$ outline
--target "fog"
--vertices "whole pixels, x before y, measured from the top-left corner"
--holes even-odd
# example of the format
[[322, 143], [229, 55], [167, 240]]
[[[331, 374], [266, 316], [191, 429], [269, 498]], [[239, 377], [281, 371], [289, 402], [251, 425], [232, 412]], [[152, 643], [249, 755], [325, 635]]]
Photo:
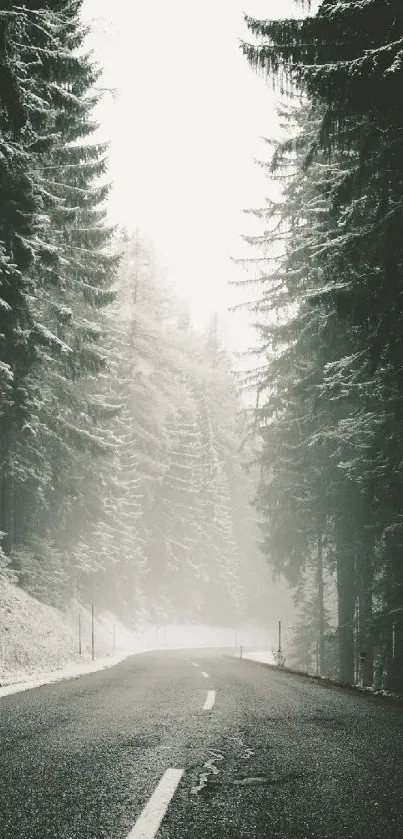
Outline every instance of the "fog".
[[401, 839], [403, 767], [403, 479], [403, 239], [403, 23], [402, 0], [244, 0], [80, 0], [9, 0], [0, 12], [0, 739], [0, 839], [251, 839], [303, 837]]

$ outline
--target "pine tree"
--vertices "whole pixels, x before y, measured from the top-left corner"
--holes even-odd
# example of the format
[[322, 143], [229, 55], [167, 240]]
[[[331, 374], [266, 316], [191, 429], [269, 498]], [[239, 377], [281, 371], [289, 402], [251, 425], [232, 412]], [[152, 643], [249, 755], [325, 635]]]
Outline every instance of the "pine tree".
[[[333, 312], [344, 333], [342, 353], [328, 359], [323, 378], [322, 393], [330, 400], [335, 419], [326, 436], [332, 442], [340, 471], [347, 479], [345, 494], [338, 492], [332, 499], [339, 584], [341, 659], [342, 676], [351, 680], [354, 665], [353, 622], [357, 620], [356, 597], [360, 603], [360, 641], [369, 648], [373, 625], [372, 604], [376, 581], [394, 579], [393, 608], [384, 593], [385, 611], [397, 614], [401, 581], [387, 533], [399, 544], [400, 505], [395, 504], [396, 462], [388, 446], [393, 438], [394, 455], [400, 450], [400, 436], [395, 424], [401, 398], [400, 379], [402, 361], [400, 283], [402, 255], [401, 244], [396, 234], [402, 208], [401, 129], [402, 112], [396, 92], [402, 73], [400, 57], [403, 29], [400, 4], [372, 1], [365, 3], [322, 3], [317, 15], [298, 21], [247, 21], [251, 30], [265, 41], [260, 46], [243, 45], [249, 61], [291, 84], [308, 96], [312, 113], [319, 113], [319, 124], [305, 161], [313, 181], [325, 164], [328, 189], [321, 192], [323, 205], [314, 204], [314, 217], [325, 222], [321, 231], [316, 223], [309, 251], [319, 275], [314, 282], [316, 304]], [[305, 185], [304, 204], [312, 212], [308, 189]], [[372, 654], [369, 649], [367, 681], [371, 678]], [[389, 670], [400, 667], [396, 657], [395, 666], [389, 661]], [[370, 454], [379, 480], [375, 480]], [[390, 623], [386, 634], [392, 638]], [[355, 445], [357, 454], [350, 455]]]
[[[37, 543], [40, 532], [44, 545], [52, 543], [52, 533], [77, 533], [85, 504], [80, 485], [72, 476], [81, 449], [100, 455], [106, 450], [104, 432], [100, 429], [104, 408], [93, 400], [88, 377], [84, 387], [82, 378], [97, 375], [105, 365], [102, 318], [95, 313], [111, 299], [109, 289], [115, 261], [108, 251], [111, 232], [105, 224], [102, 203], [108, 189], [98, 181], [105, 170], [105, 149], [88, 142], [93, 129], [92, 112], [96, 100], [91, 91], [99, 71], [82, 49], [86, 32], [79, 20], [80, 2], [26, 5], [21, 12], [15, 8], [5, 15], [8, 55], [13, 55], [17, 86], [25, 121], [17, 138], [33, 208], [30, 221], [21, 199], [15, 213], [28, 228], [23, 232], [13, 222], [9, 225], [12, 251], [17, 255], [16, 239], [26, 262], [16, 262], [20, 275], [16, 284], [8, 284], [8, 325], [4, 329], [12, 389], [2, 418], [6, 456], [3, 463], [2, 517], [7, 536], [6, 552], [14, 551], [14, 563], [21, 565], [18, 554], [22, 546]], [[26, 308], [22, 317], [18, 293]], [[24, 344], [25, 363], [18, 348]]]

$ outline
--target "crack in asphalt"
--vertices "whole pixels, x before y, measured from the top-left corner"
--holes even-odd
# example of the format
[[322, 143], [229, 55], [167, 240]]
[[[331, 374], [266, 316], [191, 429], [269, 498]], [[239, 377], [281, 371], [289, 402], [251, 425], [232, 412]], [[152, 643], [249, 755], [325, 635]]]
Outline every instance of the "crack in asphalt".
[[224, 756], [219, 753], [218, 751], [210, 749], [209, 751], [212, 756], [209, 760], [205, 762], [204, 766], [207, 771], [205, 771], [200, 774], [199, 781], [198, 785], [191, 787], [191, 794], [197, 794], [201, 791], [206, 787], [208, 782], [213, 775], [219, 775], [219, 770], [215, 764], [215, 761], [220, 761], [224, 759]]
[[241, 786], [260, 784], [265, 785], [276, 785], [274, 786], [285, 784], [297, 780], [299, 780], [306, 776], [301, 773], [295, 772], [291, 772], [278, 776], [248, 776], [232, 780], [230, 783], [234, 785]]
[[203, 791], [212, 793], [215, 788], [225, 789], [234, 786], [240, 787], [253, 786], [284, 786], [295, 781], [301, 780], [307, 777], [305, 773], [291, 772], [280, 775], [245, 776], [226, 780], [220, 780], [215, 776], [219, 773], [215, 766], [216, 771], [211, 774], [207, 772], [201, 773], [198, 786], [192, 788], [191, 792], [195, 794]]

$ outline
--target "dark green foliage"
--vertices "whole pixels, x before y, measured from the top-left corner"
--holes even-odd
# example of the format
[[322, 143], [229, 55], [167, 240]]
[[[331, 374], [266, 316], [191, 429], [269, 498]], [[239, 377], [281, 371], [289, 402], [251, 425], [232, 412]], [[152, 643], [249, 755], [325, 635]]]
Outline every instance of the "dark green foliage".
[[[267, 551], [295, 582], [311, 549], [307, 536], [316, 511], [320, 513], [337, 573], [341, 678], [352, 681], [360, 645], [368, 652], [364, 682], [372, 682], [372, 662], [383, 661], [394, 684], [402, 686], [399, 642], [395, 643], [395, 663], [391, 658], [392, 633], [398, 637], [403, 613], [403, 591], [401, 579], [401, 488], [402, 438], [401, 432], [403, 353], [402, 306], [403, 248], [400, 233], [403, 215], [403, 110], [399, 92], [403, 79], [403, 9], [397, 0], [322, 2], [317, 14], [300, 21], [247, 21], [252, 32], [263, 39], [261, 46], [243, 45], [249, 61], [308, 98], [293, 127], [296, 138], [282, 145], [274, 155], [275, 168], [288, 163], [291, 180], [280, 213], [284, 232], [285, 256], [272, 277], [264, 277], [264, 301], [271, 297], [273, 308], [293, 306], [282, 330], [265, 325], [266, 332], [283, 350], [280, 358], [269, 363], [263, 411], [274, 417], [263, 435], [262, 466], [277, 442], [274, 474], [267, 489], [265, 481], [258, 497], [261, 509], [269, 519]], [[318, 491], [317, 475], [321, 476], [323, 491]], [[273, 400], [277, 401], [276, 415], [271, 412]], [[266, 242], [272, 241], [272, 230], [267, 231]], [[288, 503], [284, 486], [291, 487]], [[265, 348], [269, 338], [263, 334]]]
[[[0, 427], [2, 446], [0, 520], [6, 533], [4, 545], [18, 566], [18, 550], [41, 535], [44, 546], [52, 543], [52, 531], [71, 533], [71, 515], [75, 533], [79, 527], [80, 483], [73, 477], [75, 459], [83, 450], [99, 456], [106, 448], [99, 425], [104, 408], [92, 401], [88, 378], [100, 373], [105, 364], [102, 319], [95, 313], [111, 299], [109, 290], [116, 260], [108, 253], [111, 231], [105, 226], [103, 204], [106, 189], [99, 180], [105, 170], [105, 149], [88, 141], [93, 127], [92, 113], [96, 98], [91, 91], [99, 71], [83, 50], [85, 32], [79, 17], [81, 2], [48, 2], [31, 4], [10, 4], [1, 12], [3, 64], [8, 74], [2, 93], [3, 106], [0, 112], [0, 144], [2, 152], [0, 171], [0, 239], [3, 244], [3, 266], [0, 272], [0, 365], [3, 375]], [[87, 385], [77, 384], [87, 377]]]
[[360, 114], [365, 117], [374, 116], [378, 120], [401, 124], [403, 118], [399, 94], [403, 78], [403, 12], [400, 0], [352, 0], [336, 2], [323, 0], [316, 16], [308, 16], [302, 20], [274, 21], [258, 21], [246, 16], [246, 23], [252, 33], [264, 40], [260, 46], [244, 44], [244, 51], [250, 61], [275, 73], [282, 69], [287, 77], [297, 81], [312, 98], [322, 100], [333, 114], [335, 125], [341, 123], [349, 115], [355, 118]]
[[157, 614], [233, 622], [242, 594], [241, 576], [247, 577], [248, 550], [238, 544], [245, 535], [236, 516], [246, 517], [249, 500], [241, 488], [243, 480], [238, 454], [237, 395], [229, 358], [220, 350], [214, 323], [206, 336], [194, 336], [177, 304], [159, 278], [152, 254], [138, 236], [116, 233], [106, 224], [106, 147], [93, 140], [98, 68], [86, 51], [85, 30], [80, 20], [81, 0], [45, 0], [41, 2], [0, 2], [0, 538], [0, 574], [13, 575], [28, 592], [59, 606], [75, 596], [122, 614], [127, 621], [141, 620], [146, 609]]

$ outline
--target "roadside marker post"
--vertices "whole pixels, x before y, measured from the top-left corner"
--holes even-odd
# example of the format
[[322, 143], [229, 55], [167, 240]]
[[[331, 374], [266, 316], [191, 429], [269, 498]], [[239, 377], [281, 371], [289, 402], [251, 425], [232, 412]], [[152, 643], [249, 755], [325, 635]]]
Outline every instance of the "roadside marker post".
[[82, 653], [82, 648], [81, 627], [81, 609], [79, 609], [78, 620], [78, 650], [80, 656]]
[[94, 606], [92, 603], [91, 610], [91, 641], [92, 657], [92, 661], [94, 661], [95, 657], [95, 642], [94, 621]]
[[280, 619], [278, 622], [278, 647], [277, 651], [272, 650], [276, 660], [276, 666], [280, 667], [284, 666], [285, 660], [281, 644], [282, 644], [281, 632], [282, 628], [281, 621]]

